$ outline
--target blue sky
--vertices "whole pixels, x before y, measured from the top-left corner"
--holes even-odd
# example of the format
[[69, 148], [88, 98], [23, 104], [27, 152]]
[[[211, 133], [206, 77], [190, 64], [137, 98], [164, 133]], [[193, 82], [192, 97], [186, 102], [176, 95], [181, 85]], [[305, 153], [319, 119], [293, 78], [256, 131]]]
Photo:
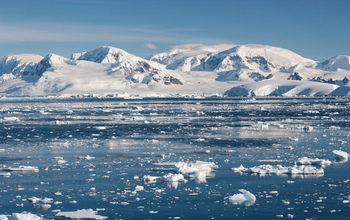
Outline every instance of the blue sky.
[[34, 53], [44, 56], [49, 53], [54, 53], [67, 57], [76, 52], [90, 51], [101, 45], [107, 45], [117, 47], [139, 56], [144, 57], [154, 53], [166, 50], [169, 46], [190, 43], [216, 44], [221, 43], [244, 44], [262, 44], [281, 47], [291, 50], [305, 57], [321, 61], [329, 57], [342, 54], [350, 56], [350, 1], [345, 0], [198, 0], [0, 0], [0, 55], [28, 53]]

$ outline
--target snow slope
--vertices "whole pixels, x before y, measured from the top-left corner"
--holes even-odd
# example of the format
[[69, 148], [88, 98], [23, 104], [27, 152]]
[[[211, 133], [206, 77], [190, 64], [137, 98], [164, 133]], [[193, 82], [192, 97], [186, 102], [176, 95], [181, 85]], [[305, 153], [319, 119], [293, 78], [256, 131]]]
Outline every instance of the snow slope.
[[187, 45], [182, 45], [170, 47], [170, 49], [164, 52], [152, 55], [147, 59], [166, 65], [167, 69], [175, 70], [188, 71], [203, 71], [207, 70], [204, 65], [209, 56], [230, 48], [234, 47], [236, 45], [228, 44], [211, 45], [195, 44], [185, 44]]
[[294, 96], [302, 96], [300, 95], [309, 96], [320, 96], [327, 95], [331, 93], [340, 87], [338, 85], [316, 82], [307, 81], [287, 80], [265, 80], [267, 81], [255, 82], [236, 86], [227, 91], [224, 95], [231, 96], [287, 96], [285, 97]]
[[332, 57], [321, 63], [319, 63], [317, 67], [321, 69], [333, 71], [344, 70], [350, 70], [350, 56], [340, 55], [338, 56], [336, 56]]
[[42, 58], [41, 56], [33, 54], [24, 54], [20, 55], [9, 55], [1, 58], [0, 61], [0, 81], [10, 80], [18, 77], [22, 75], [24, 71], [27, 67], [39, 62]]

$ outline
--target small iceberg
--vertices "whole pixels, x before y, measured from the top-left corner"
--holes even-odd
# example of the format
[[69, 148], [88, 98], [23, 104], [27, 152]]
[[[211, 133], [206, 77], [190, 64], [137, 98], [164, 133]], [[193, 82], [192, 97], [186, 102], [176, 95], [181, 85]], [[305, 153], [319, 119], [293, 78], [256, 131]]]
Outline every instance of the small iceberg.
[[156, 182], [156, 180], [161, 178], [162, 177], [148, 175], [144, 175], [142, 179], [143, 179], [144, 182], [148, 183], [152, 183]]
[[92, 209], [81, 209], [83, 210], [79, 210], [70, 212], [59, 212], [54, 216], [60, 217], [64, 217], [74, 219], [94, 219], [98, 220], [102, 219], [106, 219], [107, 217], [99, 215], [97, 215], [97, 211], [93, 211]]
[[233, 204], [236, 205], [244, 204], [242, 205], [248, 206], [253, 205], [256, 201], [256, 197], [250, 192], [246, 190], [242, 189], [243, 190], [238, 190], [242, 192], [242, 193], [235, 194], [231, 196], [224, 198], [227, 199]]
[[30, 171], [37, 172], [39, 171], [38, 167], [32, 166], [21, 166], [14, 168], [10, 167], [2, 169], [5, 171], [23, 171], [21, 172]]
[[315, 158], [316, 159], [311, 159], [307, 157], [301, 157], [303, 158], [299, 158], [297, 162], [296, 160], [296, 165], [312, 165], [327, 166], [331, 164], [332, 162], [329, 160], [325, 159], [321, 159]]
[[340, 150], [333, 150], [334, 155], [335, 153], [335, 158], [337, 161], [341, 161], [344, 162], [348, 161], [348, 153]]
[[163, 181], [168, 182], [185, 182], [187, 181], [182, 174], [178, 174], [171, 173], [164, 175], [162, 178]]
[[0, 176], [9, 177], [11, 176], [11, 173], [9, 172], [0, 172]]
[[177, 167], [177, 172], [183, 174], [196, 173], [194, 172], [205, 171], [206, 173], [210, 173], [213, 169], [214, 168], [218, 168], [218, 166], [213, 162], [209, 162], [197, 161], [193, 163], [179, 162], [175, 164], [175, 167]]
[[90, 160], [92, 160], [96, 158], [89, 155], [86, 156], [80, 156], [79, 159]]

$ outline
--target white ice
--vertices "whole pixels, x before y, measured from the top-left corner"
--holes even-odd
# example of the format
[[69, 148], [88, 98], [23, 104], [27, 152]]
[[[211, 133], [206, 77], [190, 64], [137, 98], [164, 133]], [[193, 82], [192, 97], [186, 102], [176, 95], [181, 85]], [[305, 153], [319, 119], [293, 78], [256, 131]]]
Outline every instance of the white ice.
[[296, 162], [297, 165], [314, 165], [327, 166], [331, 164], [332, 162], [329, 160], [325, 159], [321, 159], [315, 158], [316, 159], [311, 159], [307, 157], [301, 157], [303, 158], [299, 158]]
[[333, 152], [336, 156], [335, 157], [337, 160], [348, 161], [348, 153], [340, 150], [333, 150]]
[[107, 217], [99, 215], [97, 215], [97, 211], [93, 211], [92, 209], [81, 209], [83, 210], [79, 210], [70, 212], [59, 212], [55, 215], [58, 217], [64, 217], [74, 219], [106, 219]]
[[2, 170], [9, 171], [32, 171], [37, 172], [39, 171], [38, 167], [34, 166], [18, 166], [20, 167], [13, 168], [11, 167], [5, 168]]
[[228, 199], [231, 203], [236, 205], [237, 204], [243, 204], [247, 206], [249, 206], [255, 203], [256, 199], [256, 198], [252, 193], [248, 191], [243, 189], [244, 190], [240, 190], [242, 193], [235, 194], [224, 199]]
[[169, 173], [165, 175], [162, 178], [163, 181], [168, 182], [186, 182], [186, 178], [185, 180], [184, 175], [180, 174]]
[[199, 171], [206, 171], [204, 172], [209, 173], [211, 172], [213, 168], [217, 168], [218, 166], [213, 162], [209, 162], [197, 161], [193, 163], [179, 162], [174, 165], [177, 167], [179, 173], [185, 174], [198, 172]]
[[0, 220], [41, 220], [44, 218], [41, 218], [41, 217], [31, 213], [14, 213], [11, 215], [0, 215]]
[[281, 165], [262, 165], [249, 168], [245, 168], [242, 164], [240, 167], [231, 169], [235, 172], [252, 173], [260, 174], [258, 175], [273, 174], [280, 175], [284, 174], [295, 175], [300, 174], [304, 175], [313, 174], [324, 174], [324, 169], [322, 168], [318, 168], [311, 166], [303, 166], [305, 165], [297, 166], [293, 166], [285, 167]]
[[156, 180], [161, 178], [162, 177], [148, 175], [144, 175], [142, 179], [144, 180], [142, 181], [149, 182], [155, 182]]

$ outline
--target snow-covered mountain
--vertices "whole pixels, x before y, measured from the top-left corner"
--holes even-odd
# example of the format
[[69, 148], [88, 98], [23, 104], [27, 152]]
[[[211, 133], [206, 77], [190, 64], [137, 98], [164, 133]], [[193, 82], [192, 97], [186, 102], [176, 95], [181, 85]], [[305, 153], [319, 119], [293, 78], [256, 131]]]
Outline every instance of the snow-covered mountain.
[[111, 64], [109, 74], [122, 74], [127, 77], [135, 83], [144, 83], [148, 84], [152, 82], [152, 81], [157, 82], [162, 81], [166, 84], [182, 84], [182, 79], [174, 76], [161, 64], [138, 57], [118, 48], [111, 47], [107, 46], [101, 46], [92, 51], [80, 53], [78, 54], [76, 53], [72, 55], [72, 60], [83, 60], [90, 61], [103, 64]]
[[185, 45], [175, 46], [162, 53], [155, 54], [146, 59], [138, 57], [118, 48], [107, 46], [101, 46], [92, 51], [73, 54], [70, 59], [51, 53], [43, 58], [37, 55], [13, 55], [0, 58], [0, 94], [11, 95], [52, 95], [93, 93], [98, 94], [112, 93], [117, 94], [128, 93], [145, 96], [151, 95], [162, 96], [181, 94], [225, 94], [229, 96], [252, 95], [281, 95], [285, 96], [304, 95], [349, 95], [350, 61], [350, 56], [343, 55], [330, 58], [323, 62], [317, 62], [303, 57], [289, 50], [272, 46], [258, 45], [238, 45], [224, 44], [216, 45], [189, 44]]
[[24, 54], [20, 55], [9, 55], [1, 58], [0, 61], [0, 82], [13, 79], [21, 76], [26, 68], [29, 66], [35, 65], [36, 63], [40, 61], [43, 57], [33, 54]]
[[147, 58], [152, 61], [154, 61], [166, 65], [167, 69], [175, 70], [188, 71], [206, 71], [204, 65], [209, 56], [231, 48], [235, 46], [231, 44], [207, 45], [199, 44], [187, 44], [183, 45], [170, 47], [167, 51], [161, 53], [155, 54]]
[[166, 52], [153, 55], [148, 59], [160, 62], [166, 65], [168, 69], [173, 69], [185, 71], [213, 71], [218, 73], [218, 81], [242, 81], [246, 80], [253, 81], [258, 81], [266, 79], [287, 79], [290, 75], [297, 71], [301, 71], [305, 69], [313, 69], [318, 63], [310, 59], [304, 58], [297, 54], [288, 50], [281, 48], [263, 45], [241, 45], [237, 46], [231, 45], [223, 45], [207, 47], [195, 45], [193, 49], [190, 45], [186, 45], [184, 50], [181, 45], [179, 48], [175, 47]]
[[340, 55], [339, 56], [335, 56], [330, 58], [325, 61], [318, 64], [317, 67], [318, 68], [325, 70], [335, 71], [342, 70], [350, 70], [350, 56]]
[[76, 65], [76, 62], [63, 57], [52, 53], [51, 53], [47, 55], [46, 55], [41, 61], [34, 65], [30, 65], [25, 68], [23, 72], [24, 77], [25, 76], [42, 76], [43, 73], [47, 71], [53, 71], [62, 67], [66, 65]]

